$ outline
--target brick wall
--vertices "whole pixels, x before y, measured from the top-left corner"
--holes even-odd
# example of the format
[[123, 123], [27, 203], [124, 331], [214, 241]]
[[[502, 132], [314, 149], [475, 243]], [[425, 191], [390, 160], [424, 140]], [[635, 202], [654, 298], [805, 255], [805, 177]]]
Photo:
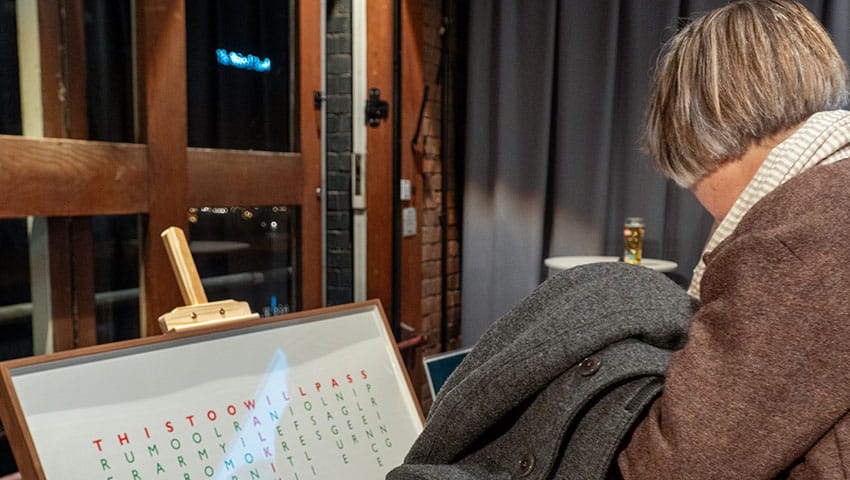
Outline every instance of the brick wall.
[[[456, 206], [456, 189], [454, 148], [456, 139], [451, 135], [446, 139], [441, 138], [442, 121], [449, 122], [447, 132], [454, 132], [454, 119], [451, 115], [453, 101], [450, 88], [448, 92], [448, 106], [449, 118], [441, 118], [442, 86], [439, 79], [441, 54], [443, 46], [442, 30], [443, 24], [442, 0], [423, 0], [424, 29], [423, 34], [424, 46], [422, 58], [425, 81], [429, 89], [422, 124], [424, 158], [422, 167], [423, 175], [424, 197], [421, 220], [422, 250], [422, 331], [428, 335], [429, 343], [421, 349], [424, 355], [460, 348], [460, 273], [458, 212]], [[430, 395], [427, 384], [419, 385], [419, 396], [425, 410], [430, 406]], [[443, 282], [445, 282], [446, 334], [446, 344], [442, 346]], [[449, 81], [452, 81], [453, 63], [447, 59], [444, 68], [448, 69]], [[446, 154], [445, 159], [441, 157], [441, 142], [446, 142], [444, 150]], [[443, 256], [444, 250], [446, 255], [445, 275], [443, 279]], [[446, 209], [443, 217], [443, 202], [444, 196]], [[443, 245], [444, 228], [447, 244]], [[443, 178], [444, 168], [447, 177], [444, 183]]]
[[[422, 246], [422, 315], [421, 330], [430, 339], [408, 367], [421, 370], [420, 356], [460, 348], [460, 273], [458, 211], [456, 206], [455, 155], [455, 137], [441, 139], [441, 109], [442, 93], [438, 78], [443, 41], [441, 31], [443, 21], [442, 0], [421, 0], [423, 9], [423, 74], [429, 92], [424, 111], [420, 142], [423, 155], [422, 168], [424, 192], [420, 230]], [[327, 265], [329, 306], [352, 301], [352, 238], [350, 194], [350, 156], [352, 148], [351, 17], [351, 0], [334, 0], [329, 2], [327, 36], [327, 230], [328, 254]], [[415, 388], [426, 412], [431, 403], [429, 390], [424, 380]], [[443, 322], [443, 291], [444, 281], [446, 289], [445, 302], [446, 322]], [[441, 158], [441, 143], [446, 140], [446, 158]], [[447, 323], [446, 342], [443, 346], [442, 326]], [[448, 131], [453, 132], [454, 118], [450, 117]], [[420, 372], [414, 372], [413, 378], [425, 378]], [[446, 253], [445, 268], [442, 260], [444, 249]], [[443, 204], [444, 192], [446, 208], [444, 217]], [[449, 94], [449, 108], [454, 102]], [[443, 182], [444, 168], [448, 178]]]
[[328, 12], [326, 46], [327, 50], [327, 169], [326, 178], [327, 200], [327, 305], [336, 305], [353, 301], [352, 230], [350, 191], [351, 180], [350, 165], [352, 146], [352, 47], [351, 0], [335, 0], [328, 3]]

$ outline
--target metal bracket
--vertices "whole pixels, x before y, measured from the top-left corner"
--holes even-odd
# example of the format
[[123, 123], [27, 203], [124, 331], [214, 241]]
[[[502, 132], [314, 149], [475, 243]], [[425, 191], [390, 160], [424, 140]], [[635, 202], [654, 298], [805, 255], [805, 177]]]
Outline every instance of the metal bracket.
[[322, 107], [322, 103], [326, 100], [326, 98], [322, 93], [321, 91], [314, 91], [313, 93], [314, 107], [315, 110], [321, 110]]
[[369, 89], [369, 98], [366, 104], [366, 119], [369, 126], [376, 127], [380, 125], [381, 120], [387, 118], [389, 110], [389, 103], [380, 99], [380, 90], [376, 88]]

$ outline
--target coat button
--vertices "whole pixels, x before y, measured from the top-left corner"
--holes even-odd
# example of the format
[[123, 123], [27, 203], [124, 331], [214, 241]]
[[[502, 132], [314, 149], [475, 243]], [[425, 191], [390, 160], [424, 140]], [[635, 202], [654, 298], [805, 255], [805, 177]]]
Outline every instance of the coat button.
[[525, 453], [520, 458], [518, 466], [519, 466], [518, 473], [520, 477], [524, 477], [530, 475], [534, 469], [536, 460], [533, 454], [529, 453]]
[[586, 358], [579, 364], [578, 368], [580, 375], [585, 377], [590, 376], [596, 373], [599, 369], [601, 365], [601, 361], [597, 356], [593, 356], [593, 355]]

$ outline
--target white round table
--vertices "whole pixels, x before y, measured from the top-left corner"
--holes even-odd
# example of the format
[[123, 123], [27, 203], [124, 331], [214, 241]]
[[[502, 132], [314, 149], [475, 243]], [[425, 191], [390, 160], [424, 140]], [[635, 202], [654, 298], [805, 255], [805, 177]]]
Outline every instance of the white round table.
[[[564, 270], [581, 265], [604, 262], [616, 262], [620, 261], [620, 257], [612, 256], [560, 256], [546, 258], [544, 261], [545, 266], [553, 270]], [[666, 260], [649, 258], [643, 258], [640, 265], [660, 272], [671, 272], [676, 270], [678, 266], [676, 262]]]

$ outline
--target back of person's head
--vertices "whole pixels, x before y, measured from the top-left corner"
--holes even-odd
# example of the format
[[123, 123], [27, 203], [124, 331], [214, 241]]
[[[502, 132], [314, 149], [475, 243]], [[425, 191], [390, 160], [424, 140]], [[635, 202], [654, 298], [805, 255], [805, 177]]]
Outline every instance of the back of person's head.
[[800, 123], [816, 112], [845, 108], [848, 103], [848, 71], [829, 36], [815, 17], [800, 3], [784, 0], [739, 0], [697, 18], [687, 25], [666, 44], [658, 63], [649, 100], [643, 143], [659, 171], [683, 186], [690, 186], [724, 163], [741, 157], [750, 146]]

